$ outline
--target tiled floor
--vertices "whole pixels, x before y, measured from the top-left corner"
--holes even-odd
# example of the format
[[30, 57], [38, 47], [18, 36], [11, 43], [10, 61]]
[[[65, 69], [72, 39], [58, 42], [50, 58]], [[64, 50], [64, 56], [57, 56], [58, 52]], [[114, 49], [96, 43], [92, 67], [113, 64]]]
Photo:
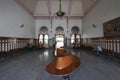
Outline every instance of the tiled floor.
[[[51, 50], [45, 49], [47, 50], [36, 50], [31, 52], [27, 52], [21, 55], [17, 56], [13, 56], [3, 60], [0, 60], [0, 80], [65, 80], [61, 77], [53, 76], [47, 73], [45, 70], [46, 65], [50, 62], [55, 59], [53, 56], [52, 50], [50, 49]], [[68, 49], [67, 52], [77, 56], [80, 58], [81, 62], [80, 68], [71, 75], [70, 76], [71, 80], [120, 80], [120, 67], [119, 63], [117, 63], [113, 61], [108, 60], [102, 57], [95, 56], [91, 54], [88, 52], [81, 50], [75, 49], [77, 50], [72, 50]]]

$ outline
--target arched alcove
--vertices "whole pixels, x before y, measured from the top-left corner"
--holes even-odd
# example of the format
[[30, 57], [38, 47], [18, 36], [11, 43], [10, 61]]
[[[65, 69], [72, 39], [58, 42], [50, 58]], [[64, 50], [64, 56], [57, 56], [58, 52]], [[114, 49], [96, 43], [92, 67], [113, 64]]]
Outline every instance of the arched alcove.
[[40, 29], [39, 34], [39, 48], [44, 48], [42, 47], [47, 48], [48, 48], [48, 28], [46, 26], [42, 26]]
[[42, 26], [40, 29], [39, 33], [42, 34], [48, 34], [48, 28], [46, 26]]
[[74, 48], [79, 48], [80, 46], [80, 41], [81, 37], [79, 33], [79, 29], [78, 26], [73, 26], [71, 30], [71, 46]]
[[59, 26], [55, 29], [55, 42], [56, 44], [55, 43], [56, 47], [57, 48], [64, 46], [64, 31], [63, 27]]
[[78, 34], [79, 33], [79, 29], [78, 26], [73, 26], [71, 30], [72, 34]]
[[64, 30], [63, 27], [59, 26], [56, 28], [56, 29], [55, 33], [58, 34], [64, 34]]

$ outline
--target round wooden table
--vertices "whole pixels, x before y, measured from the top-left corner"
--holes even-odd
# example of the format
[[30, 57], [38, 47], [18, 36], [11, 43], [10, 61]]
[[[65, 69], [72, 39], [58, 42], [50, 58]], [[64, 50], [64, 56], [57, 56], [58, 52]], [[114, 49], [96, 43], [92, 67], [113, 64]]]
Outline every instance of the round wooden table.
[[63, 69], [56, 69], [56, 62], [54, 61], [50, 63], [46, 66], [46, 70], [49, 74], [57, 76], [61, 76], [66, 79], [67, 78], [69, 80], [70, 80], [70, 76], [69, 78], [70, 74], [71, 74], [79, 68], [80, 64], [80, 59], [78, 57], [74, 56], [73, 55], [73, 60], [72, 64], [71, 64]]

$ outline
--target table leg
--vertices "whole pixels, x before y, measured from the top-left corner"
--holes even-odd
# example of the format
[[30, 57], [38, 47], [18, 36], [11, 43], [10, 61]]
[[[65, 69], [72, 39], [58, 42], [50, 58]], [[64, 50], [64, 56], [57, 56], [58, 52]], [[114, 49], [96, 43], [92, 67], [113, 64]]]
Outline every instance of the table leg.
[[63, 76], [64, 79], [70, 80], [70, 75], [66, 75], [68, 76]]

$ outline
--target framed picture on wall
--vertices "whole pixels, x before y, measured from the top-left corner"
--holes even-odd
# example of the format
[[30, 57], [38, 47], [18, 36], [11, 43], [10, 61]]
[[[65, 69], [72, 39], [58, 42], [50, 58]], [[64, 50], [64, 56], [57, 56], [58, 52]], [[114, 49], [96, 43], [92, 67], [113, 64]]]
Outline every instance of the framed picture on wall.
[[105, 38], [106, 37], [119, 36], [120, 36], [120, 17], [117, 18], [104, 23], [103, 25], [104, 33]]

